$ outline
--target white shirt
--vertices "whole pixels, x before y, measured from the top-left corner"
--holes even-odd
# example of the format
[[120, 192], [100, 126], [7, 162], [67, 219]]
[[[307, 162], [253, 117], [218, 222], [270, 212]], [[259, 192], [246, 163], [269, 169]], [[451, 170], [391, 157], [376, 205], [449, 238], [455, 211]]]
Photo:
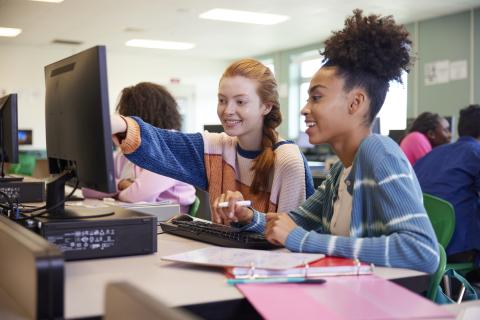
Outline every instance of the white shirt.
[[333, 216], [331, 221], [330, 230], [333, 235], [345, 236], [349, 236], [350, 232], [351, 219], [352, 205], [352, 197], [347, 190], [347, 186], [345, 181], [349, 174], [351, 170], [352, 166], [348, 167], [349, 168], [344, 168], [340, 180], [338, 192], [338, 196], [334, 204], [334, 209]]

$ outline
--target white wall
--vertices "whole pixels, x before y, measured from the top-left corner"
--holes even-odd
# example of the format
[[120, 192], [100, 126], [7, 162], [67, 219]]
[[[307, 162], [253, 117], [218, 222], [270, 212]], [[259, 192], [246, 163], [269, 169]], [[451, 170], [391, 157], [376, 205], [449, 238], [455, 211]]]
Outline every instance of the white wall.
[[[164, 56], [145, 50], [139, 49], [138, 53], [110, 51], [107, 47], [107, 67], [109, 86], [110, 108], [113, 112], [121, 89], [142, 81], [150, 81], [165, 85], [175, 94], [188, 95], [189, 105], [186, 111], [187, 121], [187, 131], [201, 131], [204, 123], [218, 123], [216, 108], [218, 81], [228, 62], [223, 60], [195, 59], [187, 57]], [[19, 129], [33, 129], [33, 144], [32, 149], [45, 149], [44, 82], [44, 66], [78, 52], [86, 48], [77, 49], [50, 46], [42, 47], [18, 46], [0, 46], [0, 96], [10, 93], [18, 93], [19, 123]], [[169, 84], [172, 78], [180, 79], [180, 84]]]

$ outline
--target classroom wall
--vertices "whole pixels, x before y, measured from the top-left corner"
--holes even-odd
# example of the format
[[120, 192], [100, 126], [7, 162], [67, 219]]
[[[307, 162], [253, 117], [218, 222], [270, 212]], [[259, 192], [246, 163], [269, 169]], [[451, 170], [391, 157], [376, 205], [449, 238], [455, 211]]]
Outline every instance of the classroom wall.
[[[472, 72], [472, 64], [480, 62], [479, 58], [471, 55], [471, 50], [474, 45], [472, 34], [472, 15], [473, 10], [417, 22], [408, 27], [415, 42], [414, 49], [418, 58], [415, 66], [409, 78], [409, 96], [412, 91], [412, 95], [408, 100], [408, 117], [414, 117], [425, 111], [433, 111], [445, 116], [457, 116], [459, 110], [469, 104], [474, 96], [474, 89], [471, 85], [472, 77], [476, 77]], [[454, 79], [450, 78], [441, 80], [437, 83], [427, 83], [428, 79], [426, 65], [442, 61], [448, 62], [452, 70], [452, 62], [466, 61], [466, 79]]]
[[[189, 104], [184, 113], [188, 124], [187, 131], [201, 131], [204, 123], [218, 123], [216, 108], [218, 80], [228, 62], [222, 60], [204, 59], [193, 59], [186, 57], [165, 56], [140, 49], [139, 54], [111, 51], [107, 47], [107, 68], [109, 87], [110, 108], [113, 112], [120, 92], [123, 87], [131, 85], [141, 81], [150, 81], [166, 85], [175, 95], [179, 96]], [[73, 49], [65, 46], [48, 46], [42, 47], [20, 46], [11, 46], [1, 45], [0, 50], [0, 96], [14, 92], [18, 93], [19, 113], [19, 129], [33, 129], [33, 146], [24, 149], [45, 149], [44, 82], [44, 66], [76, 53], [86, 48]], [[176, 84], [169, 83], [172, 78], [178, 79], [180, 83]]]
[[[471, 103], [480, 103], [480, 8], [421, 21], [412, 22], [405, 25], [411, 36], [413, 43], [413, 50], [416, 54], [417, 60], [408, 77], [407, 117], [415, 117], [420, 113], [426, 111], [436, 112], [445, 116], [457, 116], [460, 109]], [[290, 65], [292, 55], [311, 50], [322, 48], [324, 43], [320, 42], [297, 48], [266, 54], [258, 58], [274, 58], [277, 78], [281, 86], [288, 85], [289, 97], [281, 96], [282, 111], [284, 116], [288, 114], [292, 100], [291, 95], [295, 80], [291, 74]], [[467, 75], [466, 79], [453, 80], [443, 83], [429, 85], [425, 84], [425, 65], [433, 62], [447, 60], [453, 62], [467, 60]], [[295, 130], [291, 130], [292, 124], [286, 119], [280, 128], [281, 135], [289, 137], [295, 136]], [[295, 115], [289, 114], [290, 120]]]

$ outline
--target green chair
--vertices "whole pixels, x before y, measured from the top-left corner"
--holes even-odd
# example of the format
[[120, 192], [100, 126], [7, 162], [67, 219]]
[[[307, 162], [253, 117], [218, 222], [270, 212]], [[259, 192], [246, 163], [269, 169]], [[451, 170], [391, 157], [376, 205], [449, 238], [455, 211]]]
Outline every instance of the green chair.
[[[445, 248], [451, 240], [455, 227], [455, 211], [452, 205], [447, 201], [429, 194], [423, 193], [424, 206], [429, 217], [436, 235], [439, 243]], [[447, 263], [446, 269], [452, 269], [463, 275], [470, 271], [474, 270], [475, 266], [474, 262], [465, 262], [463, 263]], [[446, 294], [450, 296], [450, 286], [445, 278], [445, 286]]]
[[445, 248], [446, 248], [453, 234], [455, 227], [455, 212], [453, 206], [449, 202], [435, 196], [424, 193], [423, 196], [424, 206], [431, 222], [439, 243]]
[[430, 280], [429, 287], [427, 293], [427, 298], [435, 302], [436, 297], [438, 290], [438, 288], [442, 280], [444, 273], [446, 269], [446, 254], [445, 250], [441, 244], [439, 244], [439, 254], [440, 258], [439, 265], [435, 273], [430, 276]]
[[194, 201], [190, 206], [189, 211], [189, 215], [193, 217], [196, 217], [200, 204], [200, 201], [198, 197], [196, 195]]
[[36, 165], [36, 158], [35, 156], [30, 154], [20, 153], [19, 156], [19, 163], [17, 164], [11, 164], [9, 169], [9, 173], [27, 176], [32, 176]]

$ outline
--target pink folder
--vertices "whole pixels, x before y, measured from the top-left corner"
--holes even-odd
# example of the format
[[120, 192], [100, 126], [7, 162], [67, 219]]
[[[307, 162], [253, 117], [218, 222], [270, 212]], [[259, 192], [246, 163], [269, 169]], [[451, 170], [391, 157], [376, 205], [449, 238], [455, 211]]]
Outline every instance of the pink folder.
[[371, 275], [369, 276], [353, 276], [331, 277], [326, 278], [327, 282], [323, 284], [280, 283], [270, 284], [245, 284], [237, 285], [239, 289], [260, 314], [266, 319], [343, 319], [453, 319], [455, 316], [447, 310], [412, 292], [387, 280]]

